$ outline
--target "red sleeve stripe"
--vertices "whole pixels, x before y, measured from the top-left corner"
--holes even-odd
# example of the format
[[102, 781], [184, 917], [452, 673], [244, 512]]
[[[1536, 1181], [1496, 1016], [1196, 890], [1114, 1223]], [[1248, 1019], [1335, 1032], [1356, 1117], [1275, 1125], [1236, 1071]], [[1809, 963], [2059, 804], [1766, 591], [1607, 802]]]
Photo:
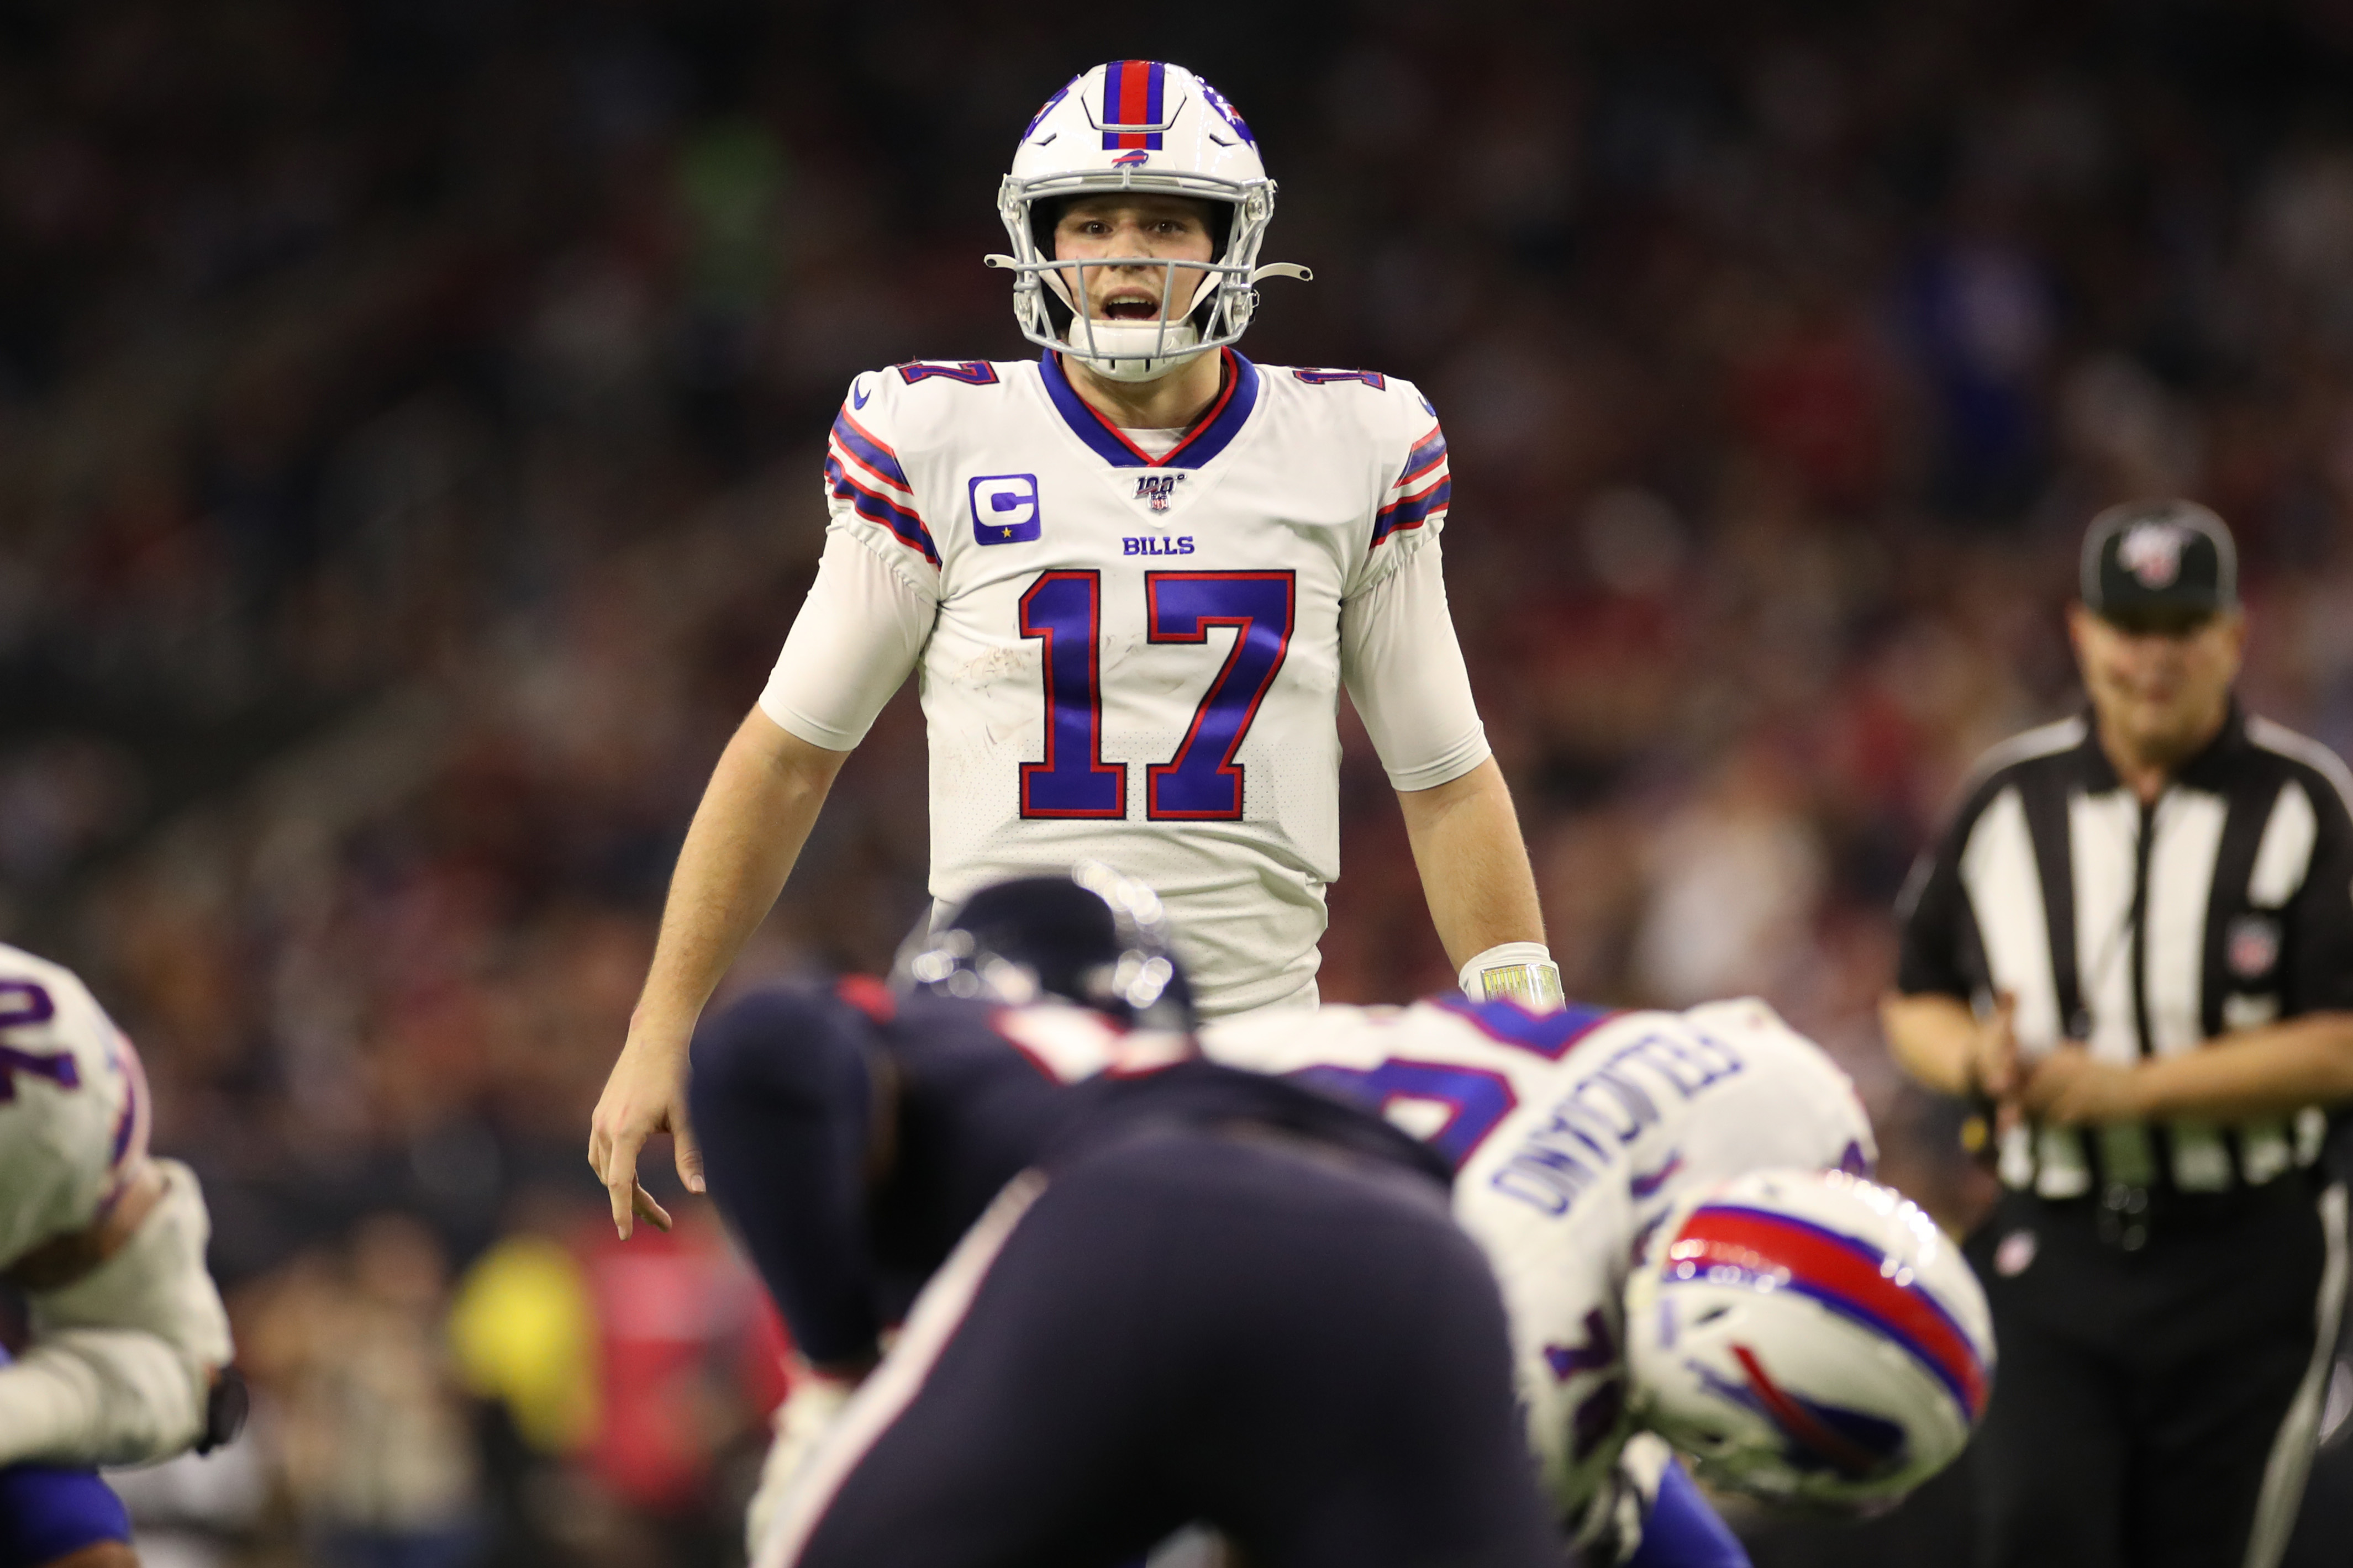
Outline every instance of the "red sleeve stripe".
[[902, 479], [894, 478], [895, 465], [892, 470], [880, 469], [856, 448], [837, 439], [828, 442], [828, 453], [831, 458], [839, 460], [845, 468], [863, 474], [873, 483], [883, 488], [886, 493], [895, 492], [895, 498], [912, 502], [912, 488]]
[[1403, 471], [1393, 488], [1402, 489], [1426, 475], [1446, 460], [1447, 444], [1441, 428], [1434, 426], [1416, 445], [1408, 456]]
[[1394, 532], [1409, 531], [1419, 528], [1433, 517], [1444, 517], [1451, 497], [1451, 477], [1445, 477], [1419, 495], [1394, 500], [1376, 513], [1371, 545], [1377, 547]]

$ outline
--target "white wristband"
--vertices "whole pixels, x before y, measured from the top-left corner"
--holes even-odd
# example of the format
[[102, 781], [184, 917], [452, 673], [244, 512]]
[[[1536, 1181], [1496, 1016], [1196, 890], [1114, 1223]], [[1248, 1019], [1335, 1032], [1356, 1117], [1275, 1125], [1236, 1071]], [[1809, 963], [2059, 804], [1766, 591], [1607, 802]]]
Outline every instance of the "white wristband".
[[1472, 1001], [1512, 1000], [1534, 1012], [1549, 1012], [1564, 1005], [1564, 994], [1558, 969], [1544, 943], [1522, 941], [1499, 944], [1483, 951], [1464, 965], [1458, 979], [1463, 994]]

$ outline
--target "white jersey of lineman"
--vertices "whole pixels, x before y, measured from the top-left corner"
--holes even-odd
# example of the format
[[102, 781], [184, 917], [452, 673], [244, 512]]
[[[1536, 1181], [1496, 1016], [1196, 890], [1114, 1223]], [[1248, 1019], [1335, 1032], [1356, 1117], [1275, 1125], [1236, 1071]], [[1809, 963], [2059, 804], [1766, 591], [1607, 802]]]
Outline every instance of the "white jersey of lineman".
[[1238, 1020], [1203, 1031], [1203, 1050], [1214, 1059], [1253, 1070], [1291, 1075], [1377, 1109], [1457, 1164], [1453, 1210], [1494, 1267], [1510, 1321], [1517, 1380], [1545, 1482], [1565, 1521], [1582, 1521], [1628, 1438], [1622, 1291], [1641, 1239], [1683, 1196], [1749, 1170], [1775, 1167], [1867, 1169], [1876, 1159], [1872, 1130], [1850, 1081], [1824, 1053], [1757, 999], [1715, 1003], [1683, 1013], [1579, 1009], [1535, 1016], [1507, 1002], [1472, 1005], [1455, 998], [1396, 1008], [1325, 1007], [1311, 1016]]
[[131, 1046], [76, 975], [60, 966], [13, 947], [0, 945], [0, 1268], [8, 1268], [41, 1244], [94, 1225], [117, 1191], [120, 1173], [145, 1152], [149, 1106], [142, 1071]]
[[[1369, 373], [1262, 368], [1227, 350], [1222, 397], [1174, 449], [1151, 456], [1080, 400], [1057, 361], [907, 364], [858, 377], [833, 428], [827, 464], [829, 572], [846, 537], [885, 563], [926, 618], [907, 650], [918, 665], [929, 736], [932, 892], [952, 902], [993, 881], [1100, 858], [1159, 892], [1205, 1013], [1217, 1016], [1283, 1002], [1312, 1004], [1325, 884], [1339, 875], [1335, 701], [1345, 679], [1399, 788], [1425, 788], [1466, 773], [1489, 754], [1444, 610], [1435, 548], [1451, 489], [1444, 438], [1430, 405], [1411, 384]], [[786, 677], [807, 631], [797, 623], [762, 706], [781, 725], [822, 746], [853, 745], [863, 730], [812, 720]], [[1428, 575], [1410, 615], [1383, 597], [1423, 551]]]

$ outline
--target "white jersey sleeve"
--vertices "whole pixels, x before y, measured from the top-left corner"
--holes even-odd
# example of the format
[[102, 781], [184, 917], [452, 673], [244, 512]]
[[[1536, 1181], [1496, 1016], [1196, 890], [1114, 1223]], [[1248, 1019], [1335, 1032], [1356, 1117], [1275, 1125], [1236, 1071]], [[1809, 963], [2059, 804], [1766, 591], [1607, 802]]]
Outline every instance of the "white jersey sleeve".
[[0, 944], [0, 1269], [51, 1239], [91, 1226], [117, 1194], [121, 1173], [145, 1153], [148, 1109], [142, 1072], [131, 1046], [77, 976], [61, 966]]
[[862, 741], [881, 710], [913, 670], [937, 612], [937, 598], [920, 590], [898, 564], [877, 553], [858, 519], [839, 517], [830, 530], [818, 574], [759, 700], [762, 710], [776, 724], [811, 744], [833, 751], [851, 751]]
[[1455, 1164], [1454, 1215], [1487, 1254], [1504, 1299], [1532, 1449], [1563, 1520], [1583, 1521], [1631, 1429], [1623, 1355], [1623, 1290], [1640, 1239], [1687, 1193], [1751, 1168], [1868, 1166], [1874, 1154], [1869, 1125], [1849, 1081], [1826, 1055], [1753, 999], [1676, 1014], [1577, 1008], [1536, 1016], [1512, 1005], [1441, 999], [1403, 1009], [1325, 1007], [1311, 1017], [1244, 1019], [1206, 1029], [1202, 1047], [1215, 1060], [1296, 1078], [1382, 1113]]
[[1395, 789], [1407, 792], [1432, 788], [1469, 773], [1491, 754], [1448, 606], [1439, 541], [1431, 537], [1394, 571], [1342, 605], [1343, 678]]

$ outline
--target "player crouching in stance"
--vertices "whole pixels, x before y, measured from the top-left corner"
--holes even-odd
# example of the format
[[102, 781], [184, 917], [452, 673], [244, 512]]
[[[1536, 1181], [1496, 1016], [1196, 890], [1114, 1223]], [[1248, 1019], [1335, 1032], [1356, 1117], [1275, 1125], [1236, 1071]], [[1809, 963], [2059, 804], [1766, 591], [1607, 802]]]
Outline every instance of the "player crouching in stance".
[[[710, 1022], [695, 1040], [691, 1092], [712, 1190], [769, 1283], [805, 1356], [843, 1377], [874, 1363], [882, 1328], [904, 1316], [904, 1329], [754, 1531], [754, 1567], [916, 1563], [943, 1568], [1126, 1563], [1194, 1519], [1210, 1521], [1261, 1563], [1381, 1568], [1540, 1568], [1560, 1558], [1518, 1431], [1503, 1311], [1484, 1261], [1448, 1217], [1443, 1164], [1392, 1127], [1303, 1088], [1207, 1063], [1191, 1048], [1189, 994], [1159, 932], [1157, 900], [1139, 885], [1103, 873], [1091, 885], [1036, 878], [984, 890], [903, 963], [904, 992], [762, 993]], [[1010, 928], [1047, 933], [1060, 954], [1040, 976], [999, 956], [991, 940]]]
[[1205, 1029], [1200, 1045], [1211, 1059], [1293, 1078], [1376, 1110], [1420, 1136], [1454, 1168], [1453, 1213], [1495, 1269], [1512, 1326], [1517, 1384], [1546, 1492], [1586, 1560], [1697, 1568], [1747, 1561], [1656, 1439], [1630, 1441], [1646, 1426], [1673, 1438], [1714, 1483], [1771, 1501], [1843, 1510], [1890, 1504], [1958, 1454], [1984, 1407], [1992, 1353], [1987, 1306], [1968, 1267], [1915, 1207], [1866, 1181], [1876, 1146], [1852, 1083], [1827, 1056], [1756, 998], [1711, 1004], [1681, 1013], [1570, 1006], [1547, 1015], [1449, 995], [1403, 1008], [1327, 1006], [1303, 1019], [1239, 1021]]
[[[1530, 1013], [1457, 1001], [1401, 1009], [1335, 1009], [1209, 1031], [1208, 1052], [1390, 1113], [1452, 1173], [1454, 1217], [1479, 1243], [1503, 1289], [1521, 1403], [1552, 1512], [1587, 1561], [1715, 1568], [1746, 1559], [1654, 1437], [1628, 1442], [1645, 1420], [1688, 1444], [1710, 1476], [1777, 1500], [1847, 1508], [1894, 1499], [1954, 1457], [1981, 1406], [1989, 1351], [1975, 1280], [1910, 1205], [1831, 1166], [1868, 1166], [1872, 1135], [1847, 1081], [1820, 1052], [1754, 1002], [1668, 1014]], [[1181, 976], [1160, 946], [1152, 895], [1097, 867], [1066, 879], [1035, 879], [985, 890], [900, 965], [906, 1002], [894, 1013], [878, 987], [829, 999], [768, 992], [713, 1020], [696, 1043], [695, 1110], [711, 1121], [713, 1192], [746, 1240], [818, 1370], [789, 1403], [770, 1479], [779, 1484], [873, 1356], [876, 1338], [991, 1194], [1113, 1095], [1190, 1071]], [[1063, 1318], [1044, 1300], [1008, 1307], [1102, 1348], [1090, 1384], [1118, 1420], [1187, 1432], [1194, 1413], [1266, 1377], [1260, 1336], [1282, 1347], [1292, 1395], [1317, 1389], [1354, 1423], [1358, 1394], [1314, 1340], [1287, 1340], [1307, 1312], [1273, 1313], [1220, 1263], [1187, 1254], [1171, 1301], [1227, 1290], [1248, 1379], [1220, 1365], [1163, 1381], [1164, 1307], [1129, 1303], [1113, 1318]], [[1386, 1243], [1377, 1268], [1314, 1275], [1356, 1311], [1358, 1293], [1401, 1303], [1428, 1289], [1420, 1261]], [[1152, 1255], [1157, 1222], [1106, 1215], [1104, 1247]], [[964, 1436], [1018, 1468], [1034, 1452], [1018, 1426]], [[810, 1478], [856, 1440], [834, 1436], [793, 1482], [802, 1507], [827, 1484]], [[955, 1208], [911, 1206], [910, 1192], [941, 1192], [951, 1170], [965, 1186]], [[1725, 1177], [1788, 1166], [1759, 1190], [1709, 1194]], [[1629, 1277], [1647, 1240], [1651, 1279], [1628, 1321]], [[1319, 1452], [1342, 1467], [1363, 1464], [1363, 1438]], [[869, 1394], [850, 1407], [887, 1427], [892, 1406]], [[1225, 1224], [1208, 1209], [1187, 1212], [1187, 1231]], [[1242, 1533], [1253, 1562], [1288, 1559]], [[1082, 1511], [1080, 1489], [1055, 1494], [1060, 1509]], [[1441, 1337], [1479, 1330], [1473, 1314]]]
[[228, 1440], [243, 1415], [242, 1385], [227, 1369], [232, 1351], [227, 1313], [203, 1263], [210, 1223], [195, 1174], [183, 1164], [148, 1156], [146, 1089], [134, 1051], [70, 971], [0, 945], [0, 1276], [26, 1297], [33, 1343], [15, 1363], [0, 1364], [0, 1568], [52, 1563], [106, 1568], [132, 1563], [127, 1516], [91, 1467], [150, 1462]]

